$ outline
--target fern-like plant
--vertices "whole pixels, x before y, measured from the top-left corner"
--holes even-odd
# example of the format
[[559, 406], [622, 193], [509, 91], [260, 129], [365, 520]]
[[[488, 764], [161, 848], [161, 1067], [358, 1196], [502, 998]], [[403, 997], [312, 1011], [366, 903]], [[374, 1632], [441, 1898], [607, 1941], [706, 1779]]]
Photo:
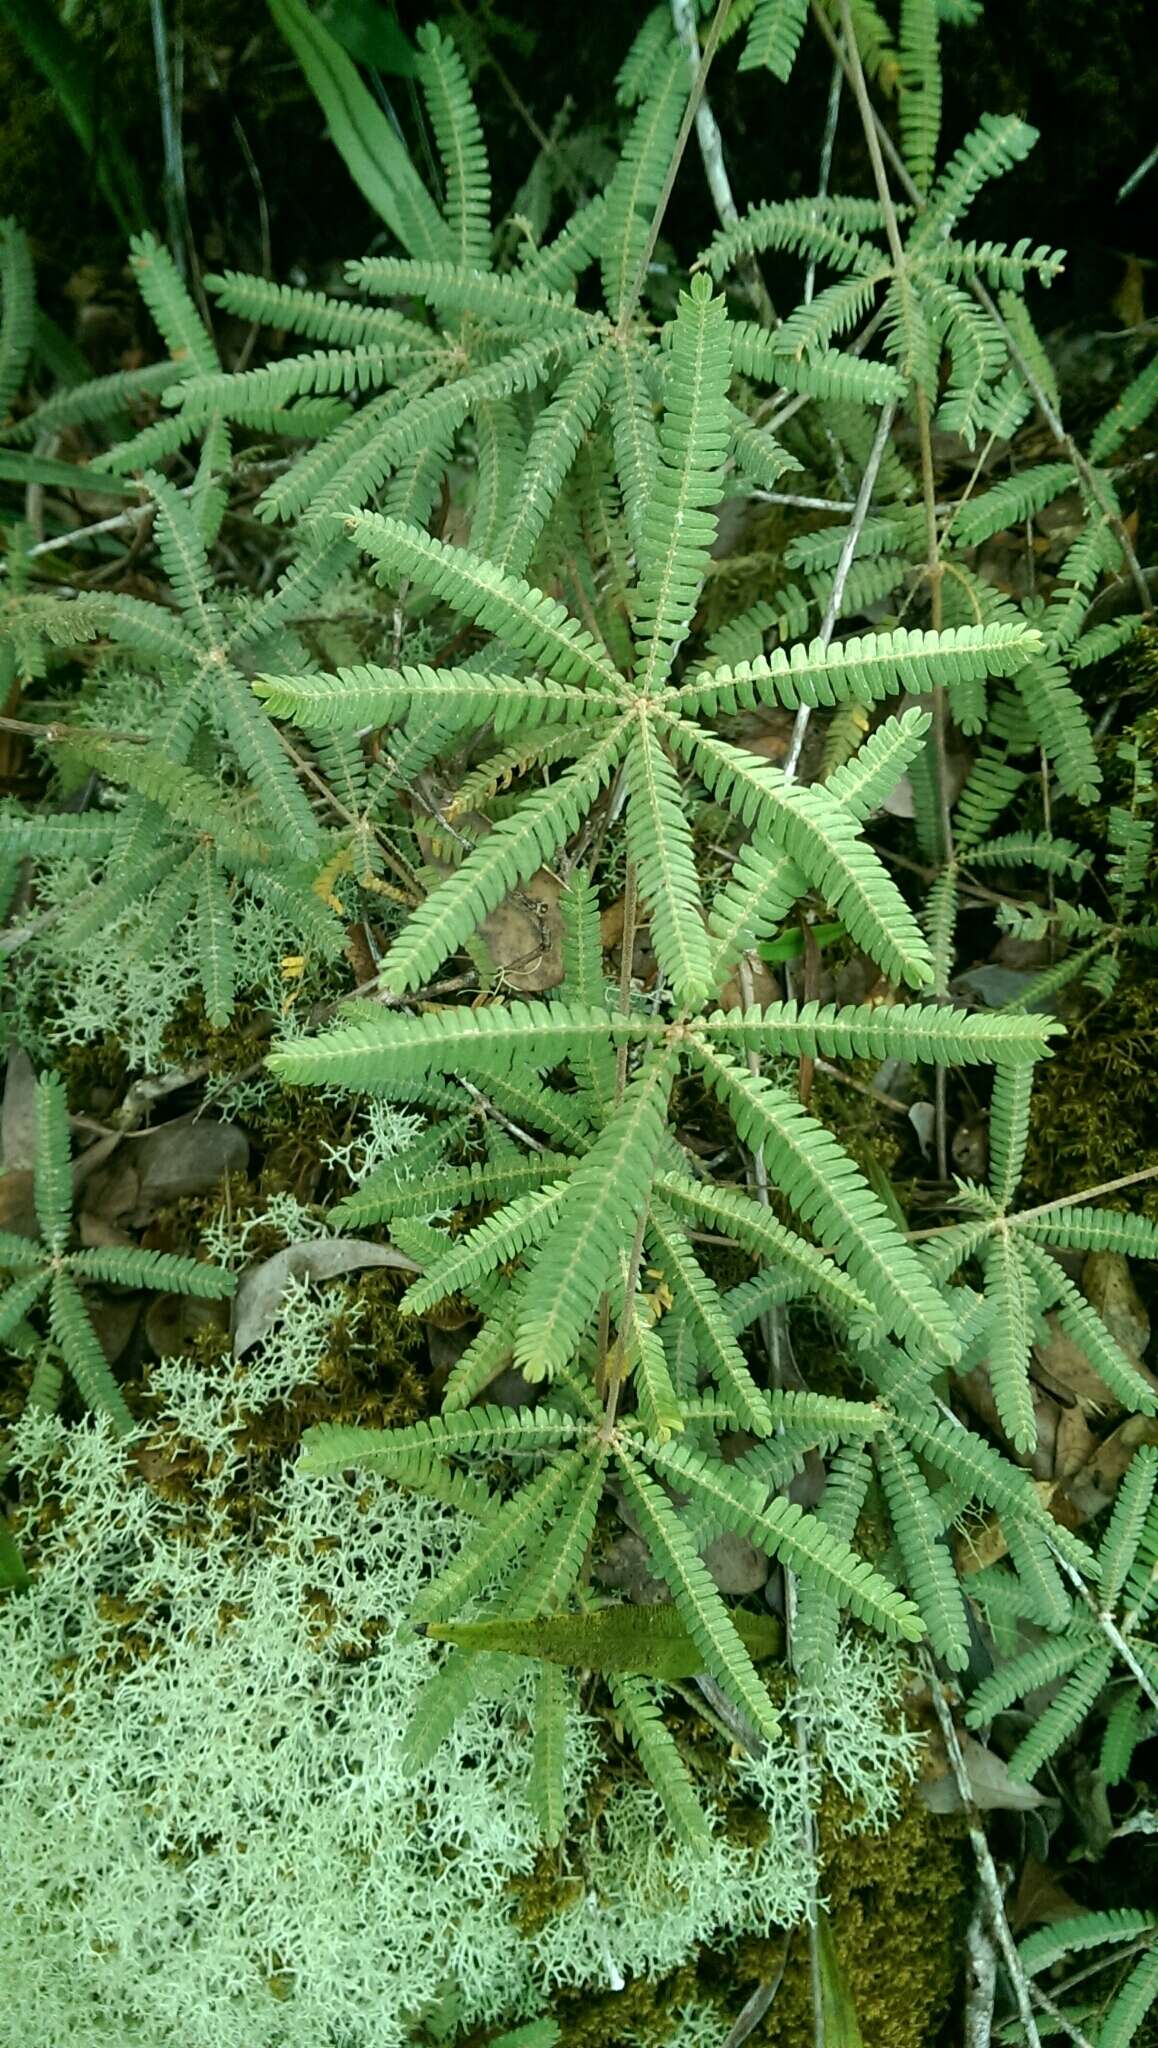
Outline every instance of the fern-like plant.
[[972, 1352], [987, 1359], [997, 1410], [1008, 1439], [1022, 1452], [1033, 1451], [1037, 1435], [1028, 1372], [1030, 1353], [1046, 1310], [1056, 1309], [1062, 1329], [1081, 1349], [1110, 1392], [1128, 1408], [1152, 1414], [1155, 1404], [1150, 1388], [1050, 1250], [1112, 1251], [1142, 1258], [1158, 1258], [1158, 1227], [1145, 1218], [1061, 1200], [1019, 1212], [1012, 1206], [1024, 1159], [1031, 1107], [1028, 1077], [1006, 1068], [995, 1079], [989, 1122], [990, 1174], [988, 1187], [960, 1180], [957, 1201], [967, 1220], [936, 1233], [920, 1254], [925, 1271], [943, 1285], [972, 1260], [983, 1273], [984, 1289], [972, 1312]]
[[40, 1241], [8, 1231], [0, 1232], [0, 1264], [13, 1278], [0, 1299], [0, 1339], [24, 1352], [36, 1346], [38, 1333], [27, 1317], [45, 1303], [50, 1337], [84, 1400], [93, 1409], [106, 1414], [119, 1434], [128, 1434], [133, 1420], [89, 1317], [84, 1298], [84, 1283], [160, 1290], [211, 1299], [225, 1299], [234, 1292], [234, 1276], [197, 1259], [130, 1247], [71, 1248], [72, 1183], [66, 1099], [63, 1084], [53, 1075], [43, 1075], [37, 1084], [34, 1196]]
[[[1150, 1733], [1134, 1673], [1152, 1696], [1158, 1689], [1158, 1646], [1151, 1637], [1158, 1596], [1158, 1510], [1155, 1506], [1158, 1450], [1147, 1444], [1137, 1450], [1121, 1483], [1096, 1555], [1096, 1600], [1089, 1605], [1068, 1602], [1059, 1631], [1008, 1660], [972, 1694], [969, 1722], [981, 1728], [1037, 1688], [1065, 1681], [1015, 1746], [1009, 1765], [1015, 1775], [1029, 1780], [1058, 1753], [1104, 1696], [1109, 1699], [1101, 1748], [1101, 1772], [1107, 1784], [1117, 1784], [1127, 1775], [1136, 1745]], [[990, 1601], [998, 1614], [1009, 1596], [1008, 1572], [998, 1571], [974, 1590], [983, 1608]], [[1115, 1616], [1115, 1629], [1107, 1634], [1102, 1617]]]

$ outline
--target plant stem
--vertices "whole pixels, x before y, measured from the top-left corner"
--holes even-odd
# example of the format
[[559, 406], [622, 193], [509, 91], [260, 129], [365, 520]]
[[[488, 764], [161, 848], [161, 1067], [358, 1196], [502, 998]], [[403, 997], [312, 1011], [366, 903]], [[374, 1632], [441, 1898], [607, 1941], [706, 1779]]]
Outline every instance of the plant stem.
[[[725, 228], [734, 226], [739, 218], [724, 158], [720, 131], [706, 94], [701, 87], [699, 104], [695, 112], [695, 126], [708, 187], [718, 217]], [[687, 52], [693, 79], [693, 90], [700, 71], [701, 57], [693, 0], [670, 0], [672, 19], [678, 39]], [[777, 316], [755, 256], [748, 256], [741, 266], [746, 288], [758, 319], [763, 326], [772, 327], [777, 324]]]
[[634, 280], [620, 310], [617, 325], [620, 338], [626, 339], [645, 284], [648, 270], [675, 182], [731, 4], [731, 0], [719, 0], [677, 137], [665, 180], [659, 196]]
[[1028, 2048], [1042, 2048], [1032, 2007], [1029, 1982], [1021, 1965], [1008, 1923], [999, 1877], [976, 1807], [953, 1717], [939, 1677], [927, 1652], [922, 1653], [921, 1662], [942, 1734], [952, 1774], [960, 1797], [992, 1932], [1008, 1972]]
[[[841, 550], [818, 638], [821, 644], [827, 648], [839, 616], [847, 581], [868, 514], [873, 493], [895, 414], [895, 404], [890, 400], [883, 408], [853, 510], [853, 516]], [[810, 718], [811, 707], [805, 704], [797, 711], [784, 770], [785, 779], [790, 782], [795, 778]]]
[[[1095, 1186], [1086, 1188], [1024, 1210], [1012, 1213], [1003, 1219], [1007, 1226], [1023, 1223], [1060, 1208], [1074, 1206], [1143, 1182], [1158, 1175], [1158, 1162], [1148, 1167]], [[907, 1233], [908, 1242], [914, 1242], [935, 1237], [958, 1227], [955, 1222]]]

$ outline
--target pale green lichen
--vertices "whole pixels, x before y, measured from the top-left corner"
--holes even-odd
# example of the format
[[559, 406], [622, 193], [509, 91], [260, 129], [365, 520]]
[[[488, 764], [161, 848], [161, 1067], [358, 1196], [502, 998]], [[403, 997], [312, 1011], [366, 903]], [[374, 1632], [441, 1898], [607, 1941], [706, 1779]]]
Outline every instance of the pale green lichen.
[[[572, 1716], [566, 1777], [569, 1824], [557, 1861], [556, 1907], [531, 1926], [518, 1903], [541, 1855], [525, 1788], [530, 1755], [527, 1668], [518, 1663], [464, 1715], [428, 1771], [406, 1778], [399, 1741], [437, 1652], [403, 1625], [416, 1588], [462, 1540], [461, 1518], [372, 1477], [353, 1486], [272, 1471], [252, 1418], [288, 1413], [328, 1357], [332, 1303], [301, 1287], [284, 1301], [279, 1335], [237, 1364], [227, 1354], [164, 1362], [149, 1375], [154, 1426], [124, 1450], [97, 1423], [66, 1432], [54, 1421], [30, 1415], [15, 1434], [25, 1482], [19, 1533], [36, 1571], [32, 1591], [0, 1605], [0, 1655], [7, 1678], [0, 1733], [6, 1791], [0, 1835], [12, 1910], [0, 1921], [0, 1972], [10, 2030], [25, 2048], [57, 2048], [65, 2040], [156, 2048], [187, 2039], [188, 2014], [198, 2013], [197, 2048], [400, 2048], [431, 2001], [449, 1992], [463, 2027], [536, 2014], [570, 1986], [606, 1995], [627, 2026], [637, 1988], [684, 1965], [703, 1944], [725, 1945], [799, 1918], [816, 1876], [801, 1853], [802, 1789], [791, 1744], [740, 1770], [723, 1765], [723, 1796], [768, 1816], [751, 1847], [722, 1824], [703, 1859], [670, 1842], [655, 1793], [608, 1770], [601, 1722]], [[809, 1794], [837, 1774], [856, 1796], [848, 1817], [858, 1826], [885, 1820], [890, 1786], [913, 1769], [913, 1738], [895, 1727], [899, 1666], [890, 1652], [849, 1647], [820, 1698], [800, 1702], [825, 1750]], [[707, 2024], [691, 1979], [679, 1997], [677, 2044], [698, 2048]]]

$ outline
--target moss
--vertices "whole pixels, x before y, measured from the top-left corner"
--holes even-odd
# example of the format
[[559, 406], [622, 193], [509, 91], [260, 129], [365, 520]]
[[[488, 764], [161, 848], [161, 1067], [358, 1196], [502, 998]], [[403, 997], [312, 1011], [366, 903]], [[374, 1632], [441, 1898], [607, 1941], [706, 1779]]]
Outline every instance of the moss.
[[523, 1935], [531, 1937], [556, 1916], [572, 1909], [583, 1895], [584, 1883], [583, 1877], [561, 1871], [557, 1850], [542, 1848], [530, 1873], [512, 1878], [508, 1887], [512, 1899], [515, 1923]]
[[[1154, 1160], [1153, 1068], [1158, 1039], [1158, 978], [1150, 956], [1124, 960], [1122, 980], [1109, 1003], [1096, 1003], [1072, 1016], [1066, 1038], [1057, 1040], [1044, 1082], [1036, 1094], [1023, 1183], [1023, 1200], [1048, 1200], [1137, 1171]], [[1129, 1192], [1130, 1207], [1158, 1219], [1158, 1183], [1143, 1183]]]
[[552, 2012], [560, 2027], [560, 2048], [614, 2048], [621, 2042], [663, 2044], [675, 2030], [681, 2007], [703, 1995], [695, 1966], [690, 1964], [660, 1980], [635, 1979], [620, 1992], [564, 1991], [557, 1996]]
[[255, 1419], [246, 1440], [257, 1454], [287, 1456], [296, 1448], [303, 1430], [319, 1422], [355, 1422], [375, 1429], [404, 1425], [425, 1417], [437, 1407], [423, 1325], [398, 1309], [398, 1296], [405, 1282], [397, 1273], [378, 1268], [330, 1290], [330, 1298], [339, 1304], [331, 1327], [328, 1345], [310, 1383], [298, 1389], [286, 1404], [274, 1406]]
[[[882, 1172], [896, 1183], [895, 1171], [905, 1151], [908, 1126], [899, 1112], [889, 1110], [848, 1081], [818, 1070], [814, 1071], [809, 1108], [832, 1131], [864, 1172]], [[842, 1072], [867, 1089], [871, 1084], [878, 1061], [845, 1062]]]
[[[960, 1824], [930, 1814], [914, 1791], [907, 1792], [899, 1821], [882, 1835], [847, 1833], [855, 1814], [845, 1797], [831, 1784], [824, 1797], [819, 1820], [824, 1868], [822, 1886], [839, 1958], [853, 1996], [864, 2040], [874, 2048], [929, 2048], [944, 2022], [958, 1984], [962, 1917], [967, 1907], [971, 1874]], [[551, 2009], [560, 2026], [562, 2048], [618, 2048], [618, 2044], [664, 2043], [675, 2029], [681, 2008], [694, 2002], [719, 2006], [721, 2040], [758, 1983], [779, 1978], [775, 1999], [751, 2040], [791, 2048], [813, 2038], [807, 1933], [798, 1930], [716, 1946], [659, 1981], [632, 1980], [622, 1992], [565, 1991], [556, 1995]], [[533, 1933], [552, 1913], [572, 1906], [575, 1880], [562, 1875], [554, 1856], [544, 1853], [531, 1875], [511, 1887], [520, 1896], [519, 1925]]]
[[65, 1083], [69, 1109], [72, 1114], [97, 1116], [122, 1099], [129, 1082], [129, 1068], [123, 1046], [114, 1036], [106, 1035], [92, 1041], [60, 1047], [54, 1052], [53, 1069]]
[[[906, 1793], [900, 1819], [882, 1834], [844, 1832], [854, 1815], [845, 1797], [831, 1784], [824, 1795], [819, 1820], [823, 1865], [822, 1889], [837, 1952], [855, 2004], [864, 2040], [874, 2048], [925, 2048], [936, 2039], [957, 1985], [961, 1951], [960, 1920], [968, 1898], [969, 1873], [961, 1827], [929, 1813], [914, 1789]], [[784, 1962], [783, 1938], [741, 1941], [735, 1952], [736, 2011], [757, 1982], [784, 1971], [774, 2002], [751, 2039], [790, 2048], [812, 2038], [811, 1998], [806, 1935], [797, 1929]]]

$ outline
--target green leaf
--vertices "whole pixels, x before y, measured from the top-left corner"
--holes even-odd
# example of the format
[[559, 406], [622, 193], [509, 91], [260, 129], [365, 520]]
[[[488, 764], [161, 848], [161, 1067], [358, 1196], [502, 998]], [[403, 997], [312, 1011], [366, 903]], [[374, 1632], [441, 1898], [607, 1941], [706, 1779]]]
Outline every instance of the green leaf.
[[1134, 1361], [1122, 1350], [1099, 1315], [1057, 1263], [1029, 1239], [1021, 1239], [1021, 1248], [1029, 1270], [1042, 1292], [1043, 1306], [1057, 1305], [1059, 1321], [1064, 1331], [1080, 1346], [1098, 1374], [1128, 1409], [1152, 1415], [1158, 1406], [1150, 1386], [1137, 1370]]
[[670, 726], [671, 742], [688, 758], [708, 787], [744, 823], [771, 836], [838, 914], [853, 939], [894, 978], [919, 987], [932, 980], [927, 946], [914, 917], [874, 851], [863, 841], [857, 822], [820, 787], [790, 782], [776, 766], [686, 722]]
[[556, 601], [477, 555], [434, 539], [425, 532], [379, 514], [364, 513], [348, 521], [348, 529], [355, 542], [396, 579], [409, 577], [520, 652], [561, 682], [581, 682], [593, 688], [619, 692], [622, 681], [603, 648]]
[[752, 1075], [714, 1047], [693, 1040], [691, 1050], [712, 1088], [732, 1111], [740, 1137], [753, 1149], [762, 1146], [769, 1175], [796, 1211], [841, 1262], [889, 1329], [948, 1364], [957, 1356], [950, 1312], [927, 1278], [914, 1250], [901, 1237], [885, 1208], [837, 1140], [783, 1089]]
[[[658, 1702], [647, 1680], [632, 1673], [620, 1672], [609, 1674], [611, 1695], [650, 1781], [659, 1794], [675, 1837], [703, 1854], [711, 1843], [711, 1825], [695, 1793], [690, 1774], [672, 1734], [664, 1723]], [[663, 1612], [654, 1609], [636, 1612]]]
[[112, 497], [139, 498], [139, 486], [134, 482], [110, 476], [92, 476], [85, 464], [69, 462], [37, 454], [28, 455], [5, 449], [0, 451], [0, 481], [17, 483], [24, 486], [38, 485], [57, 490], [95, 492]]
[[769, 1208], [740, 1191], [665, 1171], [656, 1176], [655, 1188], [679, 1215], [694, 1217], [730, 1237], [767, 1263], [777, 1266], [839, 1316], [866, 1315], [872, 1311], [868, 1298], [844, 1273], [810, 1243], [776, 1221]]
[[526, 1377], [536, 1381], [567, 1362], [582, 1338], [603, 1292], [611, 1287], [646, 1212], [652, 1181], [665, 1132], [666, 1109], [677, 1069], [675, 1054], [664, 1049], [647, 1060], [590, 1150], [570, 1176], [550, 1234], [534, 1264], [521, 1305], [515, 1348], [516, 1361]]
[[[468, 1648], [544, 1659], [562, 1665], [609, 1674], [633, 1673], [669, 1684], [694, 1676], [704, 1668], [701, 1652], [674, 1606], [639, 1606], [619, 1605], [522, 1621], [492, 1620], [430, 1624], [426, 1634]], [[731, 1609], [732, 1623], [755, 1661], [780, 1655], [783, 1631], [777, 1619]]]
[[[309, 1082], [389, 1095], [392, 1084], [434, 1073], [476, 1073], [484, 1079], [511, 1066], [554, 1066], [566, 1058], [570, 1047], [594, 1051], [610, 1045], [613, 1022], [605, 1008], [561, 1002], [528, 1001], [511, 1006], [457, 1007], [410, 1015], [366, 1001], [351, 1006], [342, 1022], [308, 1039], [294, 1039], [277, 1045], [267, 1064], [288, 1083]], [[647, 1020], [620, 1026], [629, 1036], [647, 1036]]]
[[0, 1588], [18, 1591], [26, 1590], [33, 1582], [18, 1545], [12, 1534], [5, 1516], [0, 1513]]
[[537, 1675], [532, 1719], [533, 1727], [532, 1760], [528, 1786], [528, 1800], [538, 1822], [542, 1840], [549, 1847], [556, 1846], [562, 1837], [566, 1815], [564, 1774], [566, 1715], [568, 1700], [566, 1680], [557, 1665], [545, 1663]]
[[1016, 1450], [1028, 1454], [1037, 1446], [1037, 1427], [1029, 1370], [1030, 1352], [1034, 1336], [1033, 1315], [1037, 1294], [1012, 1234], [999, 1226], [987, 1241], [982, 1254], [989, 1307], [987, 1357], [992, 1390], [1002, 1427]]
[[940, 631], [902, 628], [829, 643], [817, 640], [774, 651], [733, 668], [724, 667], [696, 676], [671, 695], [673, 710], [714, 714], [778, 704], [788, 708], [828, 706], [848, 701], [871, 705], [887, 696], [907, 692], [921, 695], [939, 684], [949, 689], [990, 676], [1013, 676], [1041, 647], [1041, 634], [1018, 618], [1015, 622], [963, 625]]
[[658, 1200], [652, 1202], [648, 1236], [654, 1256], [661, 1267], [682, 1318], [691, 1335], [700, 1362], [745, 1427], [758, 1436], [770, 1435], [774, 1426], [773, 1412], [766, 1392], [756, 1383], [722, 1307], [716, 1288], [697, 1262], [691, 1245]]
[[1111, 1672], [1115, 1653], [1109, 1645], [1098, 1642], [1088, 1649], [1062, 1688], [1038, 1716], [1029, 1731], [1017, 1745], [1009, 1759], [1010, 1777], [1028, 1781], [1056, 1754], [1087, 1717]]
[[561, 1453], [502, 1505], [501, 1509], [469, 1538], [454, 1559], [418, 1595], [411, 1614], [415, 1624], [443, 1619], [498, 1581], [511, 1561], [537, 1540], [562, 1512], [564, 1500], [589, 1462], [589, 1450], [585, 1447]]
[[106, 1415], [118, 1437], [129, 1434], [134, 1427], [133, 1419], [92, 1327], [82, 1295], [67, 1271], [59, 1270], [54, 1274], [49, 1299], [49, 1313], [52, 1336], [82, 1396], [92, 1410]]
[[1147, 1937], [1158, 1929], [1158, 1918], [1142, 1909], [1116, 1908], [1064, 1917], [1034, 1931], [1018, 1945], [1018, 1958], [1025, 1973], [1032, 1977], [1040, 1976], [1055, 1964], [1094, 1947]]
[[36, 317], [35, 278], [28, 238], [14, 220], [5, 218], [0, 221], [0, 403], [0, 427], [6, 426], [13, 402], [21, 391], [34, 341]]
[[789, 79], [808, 16], [808, 0], [756, 0], [749, 22], [746, 43], [739, 62], [739, 70], [767, 69], [784, 84]]
[[969, 1659], [970, 1634], [963, 1596], [949, 1549], [944, 1542], [929, 1489], [911, 1452], [887, 1430], [874, 1440], [874, 1452], [908, 1587], [926, 1628], [934, 1653], [956, 1672], [965, 1669]]
[[1049, 1038], [1062, 1030], [1059, 1020], [1037, 1014], [1010, 1016], [999, 1013], [980, 1014], [931, 1005], [847, 1005], [783, 1002], [748, 1010], [716, 1011], [694, 1026], [696, 1038], [710, 1043], [721, 1042], [770, 1055], [882, 1060], [895, 1057], [932, 1064], [1000, 1063], [999, 1082], [1008, 1067], [1012, 1076], [1029, 1076], [1029, 1064], [1047, 1052]]
[[614, 770], [623, 751], [625, 728], [623, 721], [595, 743], [581, 760], [565, 771], [552, 786], [525, 798], [513, 816], [500, 821], [456, 870], [440, 884], [413, 914], [390, 948], [382, 967], [383, 984], [398, 992], [421, 987], [453, 953], [465, 946], [485, 919], [508, 894], [550, 861], [584, 818]]
[[50, 1253], [57, 1256], [65, 1251], [71, 1229], [73, 1199], [70, 1138], [66, 1089], [61, 1078], [54, 1074], [44, 1074], [38, 1080], [36, 1094], [34, 1179], [35, 1206], [42, 1236]]
[[679, 1489], [711, 1509], [723, 1527], [731, 1529], [830, 1593], [840, 1605], [894, 1639], [919, 1641], [925, 1632], [924, 1622], [912, 1602], [815, 1515], [806, 1514], [797, 1503], [781, 1498], [766, 1500], [763, 1485], [719, 1459], [706, 1459], [685, 1443], [646, 1447], [649, 1461]]
[[713, 298], [709, 277], [693, 277], [689, 294], [682, 294], [671, 335], [671, 354], [665, 377], [665, 408], [659, 427], [658, 454], [642, 524], [640, 574], [633, 621], [637, 650], [635, 678], [638, 691], [651, 696], [667, 682], [677, 651], [688, 634], [718, 526], [712, 509], [720, 500], [730, 433], [727, 393], [731, 372], [726, 306], [723, 298]]
[[817, 1937], [822, 1995], [824, 2048], [865, 2048], [854, 1999], [847, 1977], [841, 1964], [828, 1915], [822, 1909], [818, 1914]]
[[380, 1471], [403, 1480], [408, 1465], [426, 1462], [433, 1456], [470, 1455], [478, 1452], [501, 1453], [509, 1448], [551, 1452], [575, 1438], [577, 1426], [573, 1418], [548, 1409], [507, 1410], [496, 1406], [482, 1406], [404, 1427], [380, 1430], [335, 1424], [317, 1424], [304, 1431], [296, 1469], [315, 1476], [339, 1473], [350, 1467]]
[[1140, 2039], [1143, 2024], [1158, 1994], [1158, 1947], [1152, 1947], [1139, 1961], [1101, 2019], [1097, 2036], [1098, 2048], [1127, 2048]]
[[627, 839], [629, 856], [637, 867], [639, 894], [649, 914], [650, 934], [662, 973], [671, 984], [673, 998], [682, 1007], [700, 1009], [712, 987], [710, 948], [705, 924], [693, 839], [679, 780], [649, 720], [643, 719], [625, 763], [628, 791]]
[[416, 256], [436, 259], [453, 255], [453, 240], [415, 171], [408, 154], [387, 117], [360, 78], [349, 57], [302, 0], [268, 0], [275, 20], [293, 49], [326, 118], [330, 134], [349, 171], [371, 206], [408, 250]]
[[490, 177], [481, 126], [462, 60], [452, 38], [429, 22], [418, 30], [419, 57], [415, 66], [442, 162], [445, 195], [442, 209], [449, 236], [447, 250], [451, 262], [464, 267], [487, 265], [490, 247]]
[[479, 673], [473, 669], [417, 666], [389, 669], [366, 665], [333, 672], [259, 677], [251, 685], [270, 715], [290, 719], [307, 731], [350, 731], [396, 724], [408, 716], [433, 714], [467, 727], [493, 721], [496, 732], [535, 727], [544, 722], [580, 722], [606, 715], [607, 706], [578, 687], [532, 677]]

